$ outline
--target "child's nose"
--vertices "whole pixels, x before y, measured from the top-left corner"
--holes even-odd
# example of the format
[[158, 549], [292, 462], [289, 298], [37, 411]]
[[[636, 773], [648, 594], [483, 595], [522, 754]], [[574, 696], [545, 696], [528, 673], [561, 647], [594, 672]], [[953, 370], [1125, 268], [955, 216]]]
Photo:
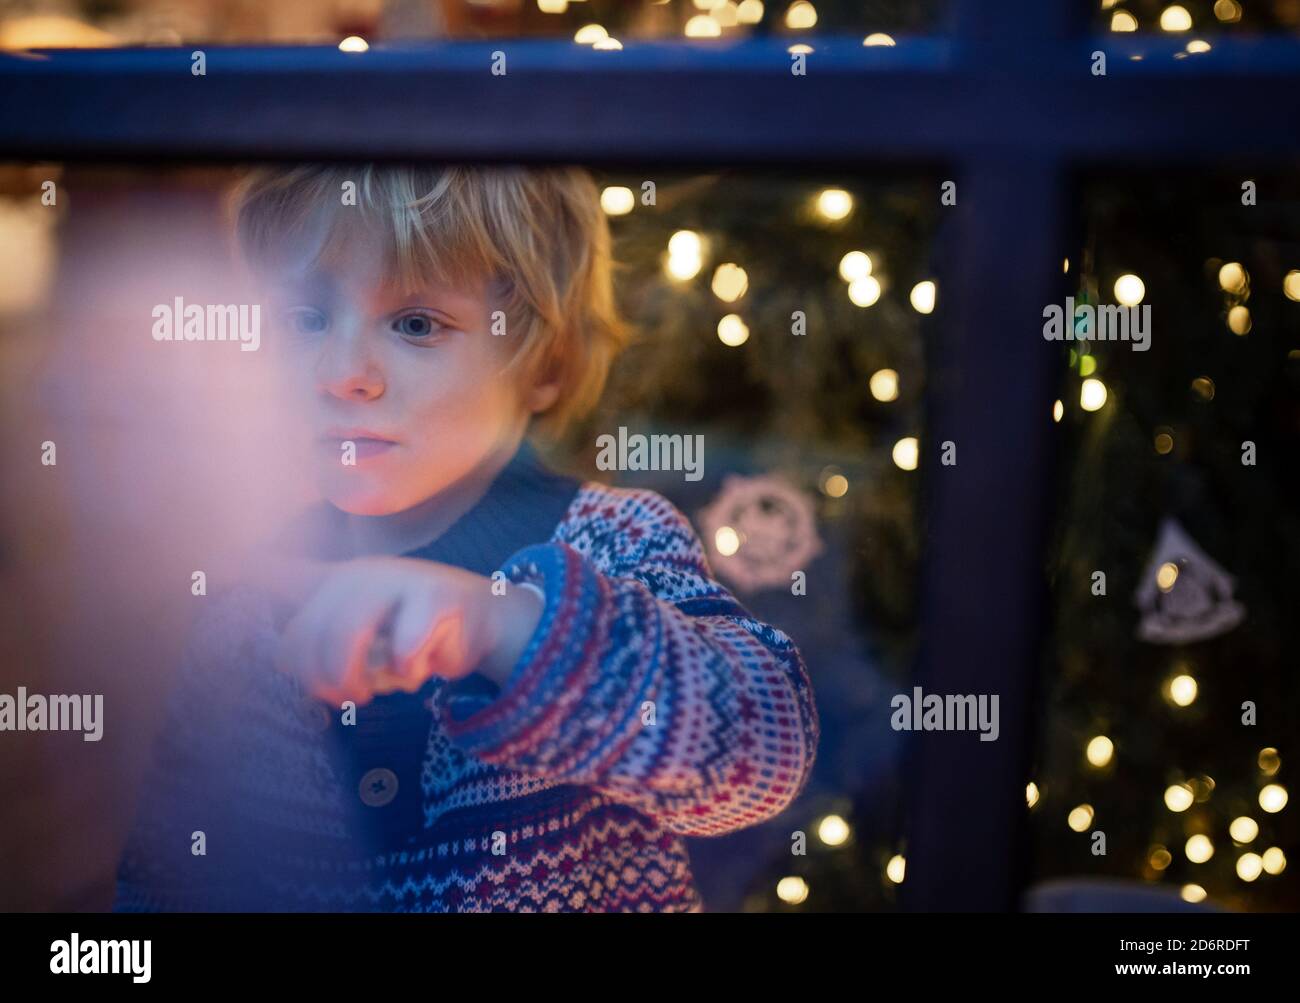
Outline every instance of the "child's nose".
[[370, 400], [382, 395], [385, 388], [383, 372], [370, 350], [368, 339], [358, 334], [343, 334], [331, 338], [318, 365], [318, 380], [323, 391], [340, 399], [349, 400]]

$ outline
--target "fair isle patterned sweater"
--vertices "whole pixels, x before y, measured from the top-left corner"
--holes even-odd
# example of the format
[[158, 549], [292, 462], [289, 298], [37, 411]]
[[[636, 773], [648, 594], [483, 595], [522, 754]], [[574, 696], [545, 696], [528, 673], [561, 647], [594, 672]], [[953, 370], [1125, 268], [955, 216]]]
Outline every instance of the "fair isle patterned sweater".
[[272, 669], [274, 645], [286, 612], [251, 590], [233, 590], [212, 606], [195, 632], [143, 792], [139, 816], [119, 869], [116, 910], [436, 911], [695, 911], [701, 908], [682, 837], [720, 835], [772, 818], [792, 802], [808, 778], [817, 746], [818, 720], [804, 664], [789, 637], [752, 617], [711, 575], [700, 543], [682, 514], [657, 493], [584, 483], [549, 473], [526, 443], [477, 505], [442, 537], [406, 556], [443, 561], [487, 575], [503, 570], [507, 588], [530, 582], [546, 597], [541, 623], [502, 689], [475, 675], [451, 685], [434, 678], [418, 693], [383, 696], [357, 709], [355, 723], [306, 695], [296, 680]]

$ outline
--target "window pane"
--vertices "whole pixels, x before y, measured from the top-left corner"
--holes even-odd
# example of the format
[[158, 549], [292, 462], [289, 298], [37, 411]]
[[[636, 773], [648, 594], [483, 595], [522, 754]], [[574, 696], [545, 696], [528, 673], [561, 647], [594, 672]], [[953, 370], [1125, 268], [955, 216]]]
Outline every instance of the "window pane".
[[[731, 39], [768, 34], [794, 41], [817, 34], [867, 35], [933, 33], [946, 11], [946, 0], [814, 0], [729, 0], [712, 5], [683, 0], [431, 0], [305, 0], [291, 4], [216, 4], [163, 6], [138, 0], [91, 6], [73, 18], [64, 3], [37, 0], [0, 16], [0, 48], [50, 48], [71, 46], [229, 44], [333, 44], [352, 35], [370, 42], [534, 37], [573, 38], [584, 28], [584, 45], [606, 36], [625, 41], [644, 39]], [[889, 44], [887, 39], [877, 37], [871, 44]]]
[[[353, 529], [402, 506], [345, 494], [308, 439], [323, 433], [327, 446], [435, 429], [406, 501], [417, 502], [424, 477], [471, 478], [449, 467], [483, 445], [502, 376], [464, 368], [453, 332], [429, 348], [429, 318], [411, 313], [395, 271], [373, 273], [366, 227], [349, 221], [385, 188], [356, 184], [357, 206], [334, 174], [323, 189], [290, 179], [285, 191], [321, 200], [346, 238], [305, 265], [291, 255], [275, 268], [233, 255], [228, 190], [244, 170], [220, 167], [149, 168], [41, 165], [0, 170], [0, 353], [9, 476], [0, 495], [7, 650], [0, 692], [103, 693], [103, 742], [15, 742], [4, 797], [23, 806], [1, 837], [0, 903], [11, 908], [107, 908], [120, 848], [152, 793], [141, 781], [169, 715], [185, 640], [241, 578], [232, 556], [263, 552], [325, 498], [344, 520], [302, 546], [333, 559], [357, 552]], [[686, 843], [696, 883], [709, 909], [894, 909], [901, 870], [900, 752], [905, 736], [889, 726], [890, 696], [907, 690], [916, 640], [917, 462], [926, 380], [923, 340], [936, 293], [930, 264], [937, 179], [720, 170], [709, 172], [596, 173], [595, 187], [613, 238], [616, 306], [633, 331], [596, 409], [538, 447], [552, 467], [594, 484], [658, 492], [686, 517], [717, 582], [758, 622], [788, 635], [803, 656], [820, 715], [821, 736], [812, 777], [796, 801], [776, 815]], [[695, 561], [679, 537], [655, 537], [656, 506], [618, 510], [597, 487], [589, 511], [574, 508], [566, 541], [599, 564], [611, 582], [641, 575], [656, 596], [672, 596], [658, 617], [698, 616], [701, 627], [727, 611], [693, 598]], [[658, 727], [669, 728], [687, 761], [717, 761], [722, 805], [746, 784], [745, 721], [772, 717], [775, 697], [726, 699], [734, 679], [697, 675], [679, 691], [656, 681]], [[550, 249], [532, 274], [490, 287], [502, 317], [466, 321], [444, 302], [434, 325], [520, 337], [519, 315], [598, 323], [588, 303], [544, 300], [541, 274], [568, 274], [556, 193], [534, 205], [548, 225], [511, 235], [509, 213], [491, 246], [533, 240]], [[412, 774], [393, 769], [398, 791], [418, 790], [441, 838], [487, 796], [424, 722]], [[598, 649], [644, 659], [653, 642], [643, 627]], [[246, 667], [267, 654], [231, 628], [224, 658]], [[686, 634], [670, 634], [672, 666], [702, 665]], [[312, 234], [264, 223], [263, 239], [314, 247]], [[272, 784], [294, 758], [266, 756], [267, 776], [218, 779]], [[554, 372], [590, 363], [591, 354], [557, 350]], [[388, 446], [356, 442], [361, 470]], [[236, 308], [218, 339], [210, 306]], [[465, 545], [490, 551], [504, 544], [492, 530]], [[15, 793], [17, 778], [36, 771], [48, 779]], [[591, 631], [556, 638], [578, 653]], [[437, 286], [451, 303], [474, 284]], [[256, 306], [262, 319], [256, 340], [246, 322]], [[340, 431], [312, 426], [327, 411]], [[756, 625], [754, 635], [779, 648], [776, 636]], [[758, 656], [737, 634], [725, 644]], [[554, 513], [536, 541], [555, 533]]]
[[1190, 39], [1204, 34], [1292, 33], [1300, 30], [1300, 6], [1290, 0], [1184, 0], [1176, 4], [1164, 0], [1084, 0], [1092, 11], [1094, 29], [1118, 32], [1144, 32], [1186, 36]]
[[1068, 263], [1068, 284], [1077, 305], [1135, 304], [1142, 337], [1062, 343], [1059, 420], [1065, 462], [1057, 490], [1049, 696], [1031, 797], [1039, 878], [1114, 877], [1232, 909], [1293, 911], [1300, 900], [1285, 858], [1297, 840], [1295, 812], [1284, 807], [1300, 701], [1292, 654], [1298, 642], [1293, 577], [1300, 561], [1296, 458], [1300, 423], [1300, 190], [1291, 176], [1165, 175], [1094, 179], [1083, 188], [1083, 241]]

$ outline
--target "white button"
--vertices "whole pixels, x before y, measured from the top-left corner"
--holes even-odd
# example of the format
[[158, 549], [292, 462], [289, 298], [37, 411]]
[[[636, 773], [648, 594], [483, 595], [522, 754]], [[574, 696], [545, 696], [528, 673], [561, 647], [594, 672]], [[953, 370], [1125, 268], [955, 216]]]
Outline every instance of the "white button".
[[396, 795], [398, 788], [398, 778], [394, 772], [385, 768], [376, 768], [368, 771], [362, 778], [359, 785], [359, 796], [366, 805], [373, 807], [382, 807], [391, 802]]

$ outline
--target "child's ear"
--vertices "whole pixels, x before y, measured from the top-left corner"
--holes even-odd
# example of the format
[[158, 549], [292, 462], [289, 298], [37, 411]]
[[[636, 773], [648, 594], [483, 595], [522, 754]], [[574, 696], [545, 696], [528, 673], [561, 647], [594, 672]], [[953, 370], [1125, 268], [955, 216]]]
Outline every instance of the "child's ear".
[[544, 412], [553, 406], [559, 398], [560, 386], [558, 379], [536, 383], [527, 390], [526, 403], [530, 412], [537, 414]]

